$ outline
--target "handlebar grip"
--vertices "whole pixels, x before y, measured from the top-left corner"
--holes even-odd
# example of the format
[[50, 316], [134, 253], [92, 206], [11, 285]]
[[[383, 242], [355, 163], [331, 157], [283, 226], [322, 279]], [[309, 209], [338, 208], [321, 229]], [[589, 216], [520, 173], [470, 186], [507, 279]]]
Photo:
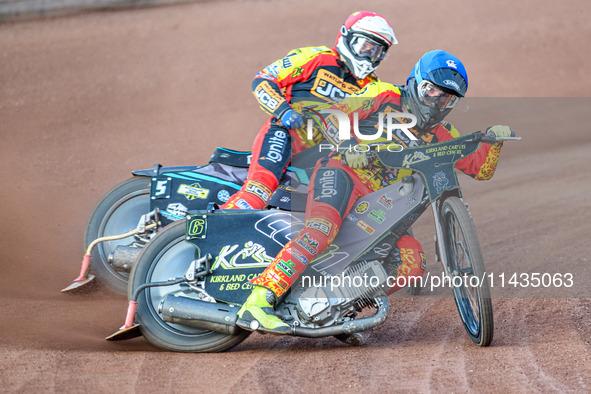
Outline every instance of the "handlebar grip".
[[494, 144], [494, 143], [498, 142], [497, 138], [494, 134], [490, 135], [488, 134], [486, 134], [481, 137], [480, 141], [484, 143]]
[[481, 142], [493, 144], [499, 142], [511, 140], [522, 140], [522, 138], [520, 137], [516, 137], [515, 131], [511, 129], [511, 133], [509, 137], [498, 137], [493, 134], [495, 133], [489, 132], [487, 133], [482, 136], [480, 140]]

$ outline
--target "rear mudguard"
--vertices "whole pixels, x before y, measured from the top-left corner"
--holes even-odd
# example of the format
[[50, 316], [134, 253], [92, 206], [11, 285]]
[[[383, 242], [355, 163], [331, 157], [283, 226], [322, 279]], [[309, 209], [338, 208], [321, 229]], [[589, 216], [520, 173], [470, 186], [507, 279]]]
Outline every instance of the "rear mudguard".
[[[250, 159], [250, 152], [242, 152], [221, 148], [217, 148], [206, 166], [185, 166], [163, 167], [158, 164], [152, 169], [132, 172], [137, 176], [151, 176], [150, 205], [151, 211], [158, 208], [163, 226], [175, 221], [184, 218], [187, 212], [207, 209], [211, 202], [221, 206], [229, 197], [241, 189], [247, 176]], [[302, 210], [305, 203], [306, 186], [300, 182], [292, 182], [292, 171], [285, 171], [276, 194], [268, 204], [272, 207], [288, 210]], [[301, 193], [295, 193], [295, 188], [301, 189]], [[294, 196], [303, 196], [295, 200]]]
[[163, 167], [157, 163], [153, 169], [134, 171], [132, 175], [151, 177], [150, 204], [150, 210], [159, 209], [161, 217], [162, 224], [166, 225], [174, 221], [184, 218], [186, 213], [190, 210], [204, 210], [210, 203], [223, 204], [233, 194], [241, 188], [247, 175], [251, 153], [238, 151], [222, 148], [216, 148], [207, 165], [201, 166], [181, 166]]

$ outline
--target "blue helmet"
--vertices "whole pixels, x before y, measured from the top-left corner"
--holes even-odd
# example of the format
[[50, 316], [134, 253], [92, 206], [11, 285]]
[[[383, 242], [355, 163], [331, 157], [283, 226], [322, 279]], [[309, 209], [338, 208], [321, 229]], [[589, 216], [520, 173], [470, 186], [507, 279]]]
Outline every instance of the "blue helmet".
[[457, 57], [443, 50], [434, 50], [423, 55], [413, 68], [407, 80], [405, 95], [405, 104], [410, 112], [417, 117], [417, 128], [423, 131], [431, 131], [451, 110], [466, 93], [468, 86], [468, 79], [464, 65]]

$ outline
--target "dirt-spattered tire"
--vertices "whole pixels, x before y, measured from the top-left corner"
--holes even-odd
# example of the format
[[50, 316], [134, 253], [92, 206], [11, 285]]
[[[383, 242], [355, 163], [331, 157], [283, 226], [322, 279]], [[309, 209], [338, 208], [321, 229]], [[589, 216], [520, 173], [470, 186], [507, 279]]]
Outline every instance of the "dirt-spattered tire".
[[[251, 332], [240, 330], [236, 335], [231, 335], [164, 322], [158, 312], [159, 303], [166, 295], [179, 293], [186, 297], [196, 298], [196, 293], [185, 285], [175, 285], [171, 286], [149, 288], [142, 291], [137, 299], [138, 303], [136, 315], [137, 322], [141, 324], [141, 332], [152, 345], [165, 350], [183, 352], [219, 352], [227, 350], [243, 341]], [[147, 282], [157, 282], [182, 277], [186, 272], [191, 262], [198, 257], [196, 248], [191, 244], [185, 241], [185, 232], [186, 220], [180, 220], [169, 225], [161, 231], [149, 242], [140, 255], [131, 275], [128, 292], [131, 296], [139, 286]]]
[[[87, 247], [95, 239], [102, 237], [122, 234], [128, 232], [136, 227], [141, 216], [149, 212], [150, 204], [150, 178], [144, 177], [133, 177], [112, 188], [98, 203], [91, 214], [86, 229], [84, 251]], [[94, 247], [91, 254], [92, 258], [91, 268], [99, 280], [113, 290], [119, 293], [125, 294], [127, 290], [128, 273], [115, 271], [108, 260], [109, 254], [119, 245], [128, 245], [133, 241], [132, 237], [120, 240], [103, 242]]]
[[492, 340], [494, 328], [492, 303], [486, 271], [480, 245], [473, 222], [465, 205], [459, 198], [453, 196], [445, 199], [441, 207], [441, 222], [449, 269], [451, 273], [452, 285], [455, 300], [463, 325], [472, 341], [479, 346], [489, 346]]

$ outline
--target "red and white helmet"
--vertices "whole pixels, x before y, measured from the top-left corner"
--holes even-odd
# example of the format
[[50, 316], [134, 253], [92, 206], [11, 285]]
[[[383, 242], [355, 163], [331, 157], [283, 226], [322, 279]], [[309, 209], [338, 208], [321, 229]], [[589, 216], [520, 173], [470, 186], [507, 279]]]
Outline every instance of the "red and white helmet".
[[377, 68], [381, 60], [383, 60], [390, 46], [398, 43], [393, 30], [385, 18], [378, 14], [367, 11], [358, 11], [350, 15], [346, 20], [337, 36], [336, 49], [355, 77], [362, 79], [366, 77]]

